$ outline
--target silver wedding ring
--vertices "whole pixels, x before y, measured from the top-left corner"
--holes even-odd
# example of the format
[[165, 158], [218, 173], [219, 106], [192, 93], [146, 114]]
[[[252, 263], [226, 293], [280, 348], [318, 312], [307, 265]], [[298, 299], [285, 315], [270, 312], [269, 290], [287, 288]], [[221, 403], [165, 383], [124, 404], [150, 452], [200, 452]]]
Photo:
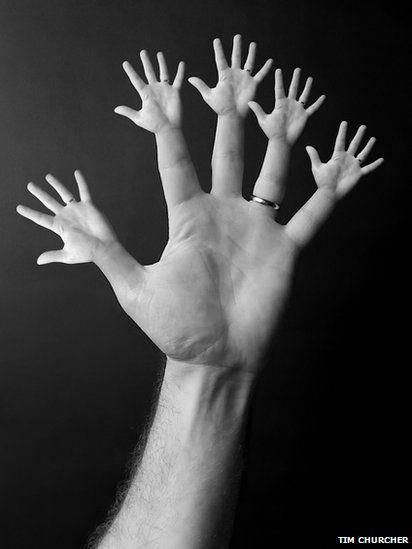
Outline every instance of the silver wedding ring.
[[252, 194], [250, 198], [250, 201], [253, 201], [259, 204], [273, 208], [275, 210], [279, 210], [280, 206], [278, 203], [267, 200]]

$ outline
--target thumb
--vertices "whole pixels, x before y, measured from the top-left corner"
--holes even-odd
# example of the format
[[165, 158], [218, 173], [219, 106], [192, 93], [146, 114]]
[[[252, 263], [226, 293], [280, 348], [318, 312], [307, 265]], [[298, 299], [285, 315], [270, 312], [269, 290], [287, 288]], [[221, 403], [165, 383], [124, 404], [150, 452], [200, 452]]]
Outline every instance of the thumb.
[[309, 155], [311, 161], [312, 169], [317, 168], [321, 165], [321, 161], [319, 155], [317, 151], [314, 147], [310, 146], [306, 146], [306, 150], [308, 155]]
[[266, 114], [262, 108], [257, 102], [251, 101], [248, 103], [249, 108], [253, 111], [259, 123], [266, 115]]
[[136, 121], [138, 117], [138, 111], [126, 106], [119, 106], [114, 109], [115, 113], [128, 118], [134, 122], [136, 122]]
[[203, 97], [209, 93], [210, 89], [205, 83], [203, 80], [197, 77], [190, 77], [189, 79], [188, 77], [188, 82], [198, 90], [202, 96]]
[[37, 260], [37, 264], [40, 265], [56, 262], [63, 263], [65, 263], [65, 255], [63, 251], [64, 250], [54, 250], [52, 251], [48, 251], [43, 253], [39, 256]]

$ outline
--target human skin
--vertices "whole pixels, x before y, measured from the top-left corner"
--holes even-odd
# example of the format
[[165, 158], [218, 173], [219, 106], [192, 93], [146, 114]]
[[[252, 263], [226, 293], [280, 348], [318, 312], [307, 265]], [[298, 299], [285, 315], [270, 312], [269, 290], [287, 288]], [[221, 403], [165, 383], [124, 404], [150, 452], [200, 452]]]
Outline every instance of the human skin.
[[[374, 142], [370, 140], [360, 154], [355, 156], [366, 128], [360, 127], [349, 147], [345, 148], [346, 123], [341, 123], [332, 158], [322, 164], [315, 149], [308, 148], [317, 189], [312, 197], [284, 227], [275, 221], [272, 208], [245, 200], [241, 193], [241, 180], [226, 190], [217, 177], [219, 192], [206, 193], [201, 189], [190, 160], [179, 123], [180, 99], [167, 82], [158, 82], [148, 61], [143, 54], [147, 83], [134, 80], [143, 102], [138, 115], [122, 110], [133, 122], [155, 133], [159, 152], [160, 171], [168, 209], [169, 239], [159, 262], [142, 266], [122, 247], [109, 223], [94, 205], [86, 182], [80, 171], [75, 173], [80, 199], [74, 202], [72, 193], [50, 174], [46, 180], [57, 191], [65, 206], [32, 182], [28, 188], [54, 215], [46, 214], [18, 205], [18, 213], [59, 235], [64, 243], [63, 249], [43, 253], [38, 260], [39, 265], [52, 262], [75, 263], [94, 262], [108, 278], [123, 309], [166, 355], [167, 361], [157, 409], [142, 459], [134, 474], [122, 504], [107, 527], [98, 548], [164, 547], [170, 549], [225, 547], [229, 538], [235, 498], [241, 466], [241, 446], [250, 399], [265, 351], [285, 305], [294, 265], [300, 249], [313, 235], [340, 197], [344, 196], [364, 175], [377, 167], [382, 159], [362, 168], [359, 158], [364, 161]], [[288, 118], [273, 118], [274, 131], [282, 131], [288, 127]], [[279, 188], [279, 181], [272, 180], [273, 188]], [[170, 154], [165, 164], [160, 160]]]

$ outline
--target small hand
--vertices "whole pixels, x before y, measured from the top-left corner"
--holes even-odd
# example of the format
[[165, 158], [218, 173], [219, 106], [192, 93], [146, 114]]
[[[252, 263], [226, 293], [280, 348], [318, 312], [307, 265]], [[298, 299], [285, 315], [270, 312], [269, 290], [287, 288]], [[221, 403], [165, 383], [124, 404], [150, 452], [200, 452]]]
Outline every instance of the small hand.
[[213, 88], [209, 88], [200, 78], [190, 77], [189, 81], [201, 94], [206, 103], [219, 115], [230, 113], [234, 113], [242, 117], [246, 117], [248, 110], [248, 102], [252, 100], [255, 95], [258, 84], [262, 81], [269, 71], [273, 61], [270, 58], [257, 73], [253, 77], [251, 73], [254, 67], [256, 52], [256, 45], [253, 41], [249, 46], [248, 55], [243, 69], [241, 69], [241, 35], [236, 35], [233, 40], [233, 45], [231, 61], [231, 66], [229, 66], [224, 53], [222, 45], [219, 39], [215, 39], [213, 43], [214, 48], [216, 65], [218, 72], [218, 84]]
[[144, 70], [148, 83], [146, 84], [143, 79], [139, 76], [129, 62], [123, 62], [123, 68], [142, 100], [142, 107], [139, 111], [126, 106], [119, 106], [115, 108], [115, 112], [132, 120], [135, 124], [156, 134], [166, 128], [181, 128], [182, 113], [180, 91], [184, 74], [184, 63], [180, 61], [173, 84], [169, 83], [168, 68], [163, 53], [159, 52], [157, 56], [159, 67], [159, 81], [156, 75], [147, 52], [143, 50], [140, 54]]
[[60, 236], [64, 243], [64, 247], [60, 250], [46, 251], [38, 257], [37, 264], [43, 264], [55, 262], [74, 264], [79, 263], [93, 262], [96, 252], [118, 240], [110, 224], [92, 203], [87, 183], [80, 172], [76, 170], [75, 177], [78, 185], [80, 201], [76, 201], [71, 193], [55, 178], [50, 174], [46, 176], [46, 180], [57, 192], [65, 204], [64, 206], [32, 182], [28, 184], [28, 190], [51, 211], [55, 214], [54, 216], [42, 213], [22, 205], [17, 206], [17, 212], [35, 223], [48, 229]]
[[333, 153], [331, 159], [326, 163], [322, 163], [315, 148], [309, 146], [305, 148], [311, 160], [312, 170], [316, 183], [319, 189], [325, 189], [333, 191], [337, 198], [344, 196], [358, 181], [361, 177], [374, 170], [383, 163], [383, 157], [367, 165], [362, 167], [376, 140], [374, 137], [370, 138], [362, 151], [355, 156], [356, 152], [359, 147], [363, 136], [367, 127], [363, 125], [359, 127], [347, 150], [345, 150], [345, 141], [347, 129], [347, 122], [342, 122], [340, 125]]
[[306, 81], [304, 89], [298, 100], [297, 97], [300, 75], [300, 68], [295, 68], [287, 96], [285, 94], [281, 69], [277, 69], [275, 73], [275, 105], [273, 110], [270, 114], [266, 114], [258, 103], [254, 102], [249, 102], [249, 106], [255, 114], [261, 128], [269, 139], [277, 139], [285, 141], [290, 145], [293, 145], [301, 134], [309, 117], [319, 108], [325, 99], [325, 95], [321, 95], [310, 107], [305, 108], [313, 82], [313, 78], [309, 77]]

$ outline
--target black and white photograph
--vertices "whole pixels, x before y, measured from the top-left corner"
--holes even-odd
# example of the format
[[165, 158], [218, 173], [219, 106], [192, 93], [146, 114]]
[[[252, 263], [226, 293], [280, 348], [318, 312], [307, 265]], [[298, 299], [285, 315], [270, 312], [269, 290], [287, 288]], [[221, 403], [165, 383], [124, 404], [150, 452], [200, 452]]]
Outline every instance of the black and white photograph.
[[410, 30], [406, 2], [299, 0], [0, 0], [0, 254], [1, 260], [0, 399], [0, 549], [326, 549], [341, 546], [412, 546], [412, 480], [409, 277], [410, 173]]

